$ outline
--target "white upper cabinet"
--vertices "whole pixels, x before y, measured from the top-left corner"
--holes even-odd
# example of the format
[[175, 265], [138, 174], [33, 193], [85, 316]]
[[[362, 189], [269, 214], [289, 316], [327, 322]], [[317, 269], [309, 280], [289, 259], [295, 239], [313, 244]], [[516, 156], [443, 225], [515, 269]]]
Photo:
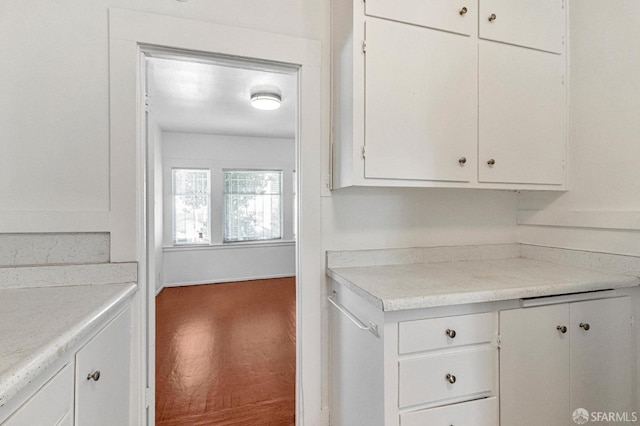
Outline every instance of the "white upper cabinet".
[[349, 186], [392, 186], [562, 190], [566, 189], [567, 86], [566, 7], [562, 0], [481, 0], [473, 2], [462, 0], [378, 0], [356, 1], [332, 0], [332, 187], [339, 188]]
[[534, 50], [493, 43], [479, 45], [479, 117], [478, 140], [479, 161], [478, 176], [480, 182], [546, 184], [562, 184], [564, 180], [565, 142], [566, 126], [565, 65], [564, 57]]
[[367, 0], [365, 4], [365, 11], [366, 15], [447, 31], [467, 35], [471, 35], [475, 33], [477, 26], [477, 1], [464, 0]]
[[566, 26], [565, 0], [479, 0], [479, 34], [480, 38], [556, 53], [564, 53]]
[[365, 95], [365, 178], [374, 178], [431, 180], [468, 182], [474, 178], [476, 157], [477, 89], [476, 69], [477, 63], [476, 47], [464, 37], [439, 31], [433, 31], [380, 19], [367, 19]]

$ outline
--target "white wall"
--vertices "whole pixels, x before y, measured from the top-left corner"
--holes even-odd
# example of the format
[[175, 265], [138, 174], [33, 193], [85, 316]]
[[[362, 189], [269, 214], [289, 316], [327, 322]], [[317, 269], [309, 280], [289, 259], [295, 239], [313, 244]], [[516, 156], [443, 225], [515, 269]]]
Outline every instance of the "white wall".
[[[0, 93], [0, 232], [42, 232], [111, 231], [112, 225], [110, 220], [109, 167], [110, 149], [109, 144], [108, 7], [116, 7], [176, 16], [325, 41], [328, 46], [329, 34], [329, 5], [327, 0], [268, 0], [247, 4], [230, 0], [181, 2], [174, 0], [76, 0], [54, 1], [45, 0], [15, 1], [0, 2]], [[328, 88], [328, 71], [324, 77]]]
[[[295, 167], [295, 139], [263, 138], [171, 132], [163, 132], [162, 141], [164, 196], [164, 286], [170, 286], [281, 277], [295, 275], [294, 211], [294, 188], [293, 175]], [[227, 244], [223, 244], [223, 169], [250, 169], [283, 170], [283, 237], [281, 241]], [[211, 245], [202, 247], [174, 247], [172, 241], [172, 195], [171, 172], [172, 168], [203, 168], [211, 170]]]
[[519, 242], [636, 255], [640, 255], [640, 105], [640, 38], [637, 33], [640, 26], [640, 2], [629, 0], [614, 0], [604, 3], [596, 0], [579, 0], [570, 3], [570, 119], [568, 165], [569, 191], [563, 194], [523, 193], [520, 198], [519, 229]]
[[331, 198], [323, 199], [323, 239], [326, 249], [357, 249], [482, 244], [515, 243], [517, 238], [516, 218], [517, 194], [512, 191], [418, 188], [346, 188], [334, 192]]

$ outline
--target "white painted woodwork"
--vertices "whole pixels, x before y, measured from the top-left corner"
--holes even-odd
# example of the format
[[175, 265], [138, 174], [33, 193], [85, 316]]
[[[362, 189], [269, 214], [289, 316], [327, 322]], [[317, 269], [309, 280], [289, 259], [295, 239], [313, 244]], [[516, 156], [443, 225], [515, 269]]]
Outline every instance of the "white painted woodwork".
[[[470, 181], [475, 175], [475, 156], [477, 113], [476, 46], [465, 37], [373, 18], [366, 21], [365, 178], [410, 179], [448, 181]], [[466, 157], [466, 164], [458, 163], [461, 157]]]
[[[353, 322], [331, 304], [328, 309], [330, 317], [331, 359], [331, 424], [341, 426], [384, 426], [384, 405], [378, 402], [383, 401], [385, 388], [384, 375], [384, 354], [383, 339], [358, 328]], [[337, 297], [337, 302], [346, 307], [357, 318], [365, 324], [373, 321], [382, 326], [379, 312], [351, 292], [341, 291]]]
[[22, 426], [45, 425], [68, 426], [73, 425], [73, 421], [74, 369], [72, 364], [67, 364], [59, 371], [6, 421], [2, 426]]
[[[566, 103], [565, 60], [563, 56], [505, 45], [490, 43], [481, 43], [479, 47], [479, 135], [478, 174], [480, 182], [525, 183], [560, 185], [564, 182], [565, 173]], [[496, 162], [492, 167], [487, 162], [492, 159]]]
[[[568, 355], [570, 338], [569, 327], [569, 311], [566, 304], [500, 311], [500, 417], [503, 425], [514, 425], [529, 426], [569, 424], [570, 405], [569, 384], [570, 378], [569, 359]], [[568, 327], [564, 334], [557, 330], [558, 326]]]
[[[633, 337], [631, 322], [631, 302], [629, 297], [582, 302], [570, 304], [570, 315], [571, 343], [570, 354], [571, 376], [571, 410], [583, 408], [590, 412], [595, 411], [629, 413], [637, 410], [633, 403], [634, 364]], [[580, 323], [589, 325], [589, 330], [580, 327]]]
[[477, 26], [477, 3], [466, 0], [403, 0], [399, 1], [389, 0], [368, 0], [365, 4], [365, 14], [371, 16], [448, 31], [471, 36], [475, 31]]
[[[467, 396], [471, 397], [491, 393], [494, 389], [494, 372], [492, 367], [497, 356], [497, 350], [493, 348], [486, 349], [463, 351], [410, 359], [404, 359], [399, 362], [399, 407], [405, 407], [425, 403], [429, 403]], [[451, 383], [447, 380], [446, 375], [455, 376], [455, 383]]]
[[[130, 309], [127, 309], [103, 329], [76, 354], [75, 365], [76, 374], [75, 417], [75, 424], [79, 426], [86, 425], [105, 426], [129, 424], [130, 388], [131, 375], [130, 370], [130, 341], [131, 317]], [[88, 379], [88, 375], [100, 370], [100, 376], [98, 380]]]
[[[560, 53], [564, 52], [566, 20], [565, 15], [565, 0], [479, 0], [479, 36], [482, 38], [551, 52]], [[495, 19], [489, 20], [490, 15], [495, 15]]]
[[[415, 352], [458, 347], [468, 345], [493, 342], [495, 337], [496, 323], [496, 312], [478, 314], [410, 321], [399, 322], [399, 354], [405, 354]], [[455, 333], [454, 337], [450, 337], [451, 333], [447, 334], [447, 329]]]
[[[379, 337], [358, 328], [349, 318], [330, 305], [331, 424], [339, 426], [400, 426], [401, 416], [413, 411], [420, 412], [437, 406], [496, 396], [498, 380], [497, 351], [494, 340], [462, 347], [444, 348], [436, 351], [415, 353], [408, 355], [399, 354], [399, 325], [410, 323], [420, 324], [429, 321], [445, 320], [449, 316], [455, 318], [482, 319], [487, 312], [479, 306], [449, 307], [391, 312], [384, 312], [349, 289], [334, 282], [337, 301], [364, 325], [368, 325], [370, 321], [377, 323]], [[492, 314], [493, 335], [497, 334], [497, 314], [494, 310]], [[453, 385], [445, 381], [446, 374], [456, 374], [456, 381]]]
[[407, 413], [400, 414], [400, 422], [402, 426], [423, 426], [427, 425], [456, 426], [499, 426], [498, 413], [498, 399], [495, 397], [491, 397], [462, 403]]
[[[635, 347], [631, 321], [631, 297], [612, 298], [519, 309], [500, 312], [500, 401], [501, 421], [506, 425], [512, 424], [536, 426], [542, 424], [571, 425], [571, 413], [578, 408], [583, 408], [590, 412], [599, 411], [606, 412], [633, 413], [634, 409]], [[565, 325], [568, 331], [563, 334], [556, 330], [557, 325]], [[589, 325], [589, 330], [580, 327], [580, 323]]]
[[[333, 187], [361, 186], [451, 187], [556, 190], [564, 190], [566, 186], [565, 166], [567, 106], [566, 49], [562, 41], [566, 34], [566, 8], [557, 13], [561, 24], [548, 29], [544, 24], [535, 29], [541, 34], [534, 39], [556, 38], [555, 32], [561, 31], [558, 53], [483, 39], [474, 28], [468, 36], [442, 17], [443, 10], [459, 5], [438, 0], [393, 2], [385, 0], [345, 3], [334, 0], [333, 39]], [[536, 18], [545, 14], [547, 4], [544, 0], [540, 10], [535, 11]], [[529, 2], [525, 8], [536, 8], [539, 2]], [[486, 163], [492, 157], [497, 165], [490, 168]], [[475, 13], [474, 5], [467, 5], [467, 13]], [[456, 162], [463, 157], [467, 160], [464, 166]], [[511, 31], [519, 33], [517, 24]]]

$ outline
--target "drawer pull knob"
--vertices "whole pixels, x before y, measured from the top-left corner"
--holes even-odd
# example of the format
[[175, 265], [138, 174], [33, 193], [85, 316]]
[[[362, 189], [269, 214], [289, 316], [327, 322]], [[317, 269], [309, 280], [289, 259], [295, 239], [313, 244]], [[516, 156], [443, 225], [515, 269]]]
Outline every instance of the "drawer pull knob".
[[488, 19], [489, 22], [491, 22], [497, 19], [497, 16], [495, 14], [491, 14]]
[[557, 328], [557, 330], [564, 334], [565, 333], [567, 332], [567, 327], [565, 326], [558, 325]]
[[491, 166], [495, 165], [495, 159], [491, 159], [487, 161], [487, 163], [490, 167]]
[[456, 378], [455, 376], [451, 374], [447, 374], [445, 377], [445, 380], [451, 384], [454, 384], [456, 382]]
[[445, 333], [450, 338], [455, 338], [457, 333], [456, 332], [454, 329], [447, 329]]
[[458, 160], [460, 165], [464, 165], [467, 161], [466, 157], [462, 157]]
[[459, 12], [460, 15], [464, 16], [468, 11], [469, 10], [465, 7], [463, 7]]
[[578, 325], [586, 331], [588, 331], [590, 329], [590, 325], [587, 323], [581, 323]]
[[100, 378], [101, 374], [99, 370], [97, 370], [93, 373], [89, 373], [87, 376], [87, 380], [91, 380], [92, 379], [97, 382]]

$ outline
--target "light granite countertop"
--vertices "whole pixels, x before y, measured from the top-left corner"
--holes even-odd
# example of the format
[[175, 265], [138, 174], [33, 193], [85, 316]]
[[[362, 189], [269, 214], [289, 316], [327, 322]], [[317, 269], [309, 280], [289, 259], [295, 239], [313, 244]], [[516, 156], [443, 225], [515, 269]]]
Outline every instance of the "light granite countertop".
[[104, 324], [106, 319], [124, 307], [137, 291], [136, 283], [85, 285], [38, 287], [0, 289], [0, 408], [37, 376], [62, 357], [69, 356], [68, 351]]
[[327, 268], [327, 274], [337, 282], [349, 288], [383, 311], [391, 311], [525, 298], [639, 286], [640, 279], [634, 276], [604, 272], [521, 257], [514, 258], [431, 262], [369, 266]]

